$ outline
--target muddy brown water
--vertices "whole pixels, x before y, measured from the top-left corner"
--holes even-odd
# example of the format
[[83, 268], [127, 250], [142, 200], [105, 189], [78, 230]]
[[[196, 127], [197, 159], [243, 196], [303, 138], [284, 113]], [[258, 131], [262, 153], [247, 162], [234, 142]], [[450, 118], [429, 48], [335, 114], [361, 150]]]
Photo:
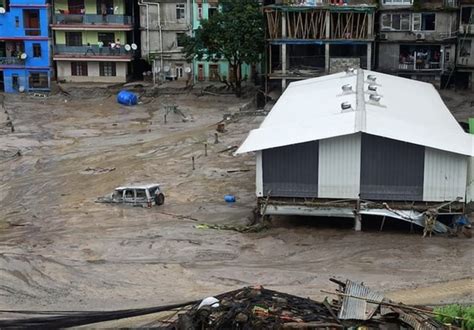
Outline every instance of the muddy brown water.
[[[275, 218], [270, 230], [246, 235], [230, 231], [196, 229], [189, 216], [205, 223], [246, 224], [254, 204], [254, 158], [250, 155], [236, 157], [219, 151], [241, 142], [249, 130], [258, 125], [262, 118], [244, 118], [226, 125], [227, 132], [221, 135], [219, 144], [213, 144], [215, 124], [221, 120], [223, 114], [235, 111], [245, 102], [231, 97], [197, 97], [190, 95], [157, 98], [146, 104], [130, 108], [118, 106], [112, 98], [100, 97], [85, 100], [67, 99], [57, 96], [39, 100], [31, 97], [8, 95], [5, 104], [15, 123], [15, 133], [0, 136], [0, 147], [20, 147], [24, 156], [0, 162], [0, 309], [91, 310], [143, 307], [193, 299], [248, 285], [259, 284], [298, 295], [320, 298], [324, 296], [320, 290], [330, 288], [329, 277], [362, 281], [374, 288], [385, 292], [405, 288], [423, 287], [431, 284], [472, 277], [473, 240], [438, 238], [422, 239], [418, 233], [411, 234], [404, 228], [390, 228], [380, 234], [374, 227], [356, 234], [345, 221], [333, 227], [330, 221], [307, 218]], [[160, 182], [166, 195], [165, 205], [150, 209], [93, 203], [95, 199], [112, 191], [114, 187], [133, 182]], [[168, 117], [168, 124], [163, 123], [163, 106], [176, 103], [193, 121], [184, 122], [179, 118]], [[473, 294], [460, 296], [438, 298], [444, 301], [473, 301]], [[113, 172], [89, 175], [85, 168], [113, 168]], [[237, 204], [224, 204], [223, 197], [227, 192], [237, 196]], [[227, 173], [229, 169], [251, 169], [247, 172]], [[191, 168], [191, 156], [196, 158], [196, 171]], [[204, 144], [207, 140], [209, 156], [204, 156]]]

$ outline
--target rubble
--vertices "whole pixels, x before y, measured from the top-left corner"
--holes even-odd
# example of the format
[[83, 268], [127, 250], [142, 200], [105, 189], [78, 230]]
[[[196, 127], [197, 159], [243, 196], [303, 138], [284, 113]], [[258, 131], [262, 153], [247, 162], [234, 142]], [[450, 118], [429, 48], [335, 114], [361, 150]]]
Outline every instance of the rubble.
[[[175, 330], [182, 329], [334, 329], [342, 329], [362, 327], [372, 329], [405, 329], [410, 327], [416, 329], [448, 329], [449, 327], [436, 320], [435, 315], [444, 316], [426, 307], [416, 307], [392, 302], [379, 293], [374, 291], [363, 285], [349, 280], [342, 282], [331, 278], [340, 288], [330, 293], [339, 297], [329, 302], [327, 298], [321, 303], [309, 298], [301, 297], [264, 288], [260, 286], [246, 287], [204, 299], [185, 303], [147, 308], [97, 312], [61, 312], [8, 311], [9, 313], [43, 315], [48, 316], [0, 320], [0, 327], [25, 327], [38, 326], [52, 328], [95, 324], [108, 321], [153, 314], [154, 321], [146, 325], [161, 329]], [[110, 324], [104, 323], [99, 326], [110, 327]], [[458, 316], [454, 321], [463, 321]], [[144, 326], [136, 323], [135, 326]], [[120, 326], [115, 323], [114, 327]]]

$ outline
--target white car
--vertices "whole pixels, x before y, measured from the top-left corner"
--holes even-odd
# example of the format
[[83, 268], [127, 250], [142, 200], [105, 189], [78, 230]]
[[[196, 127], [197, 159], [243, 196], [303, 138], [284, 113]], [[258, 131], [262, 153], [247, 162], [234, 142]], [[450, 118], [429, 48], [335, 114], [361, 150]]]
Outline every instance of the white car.
[[125, 186], [116, 188], [112, 194], [108, 196], [98, 199], [97, 202], [110, 203], [120, 203], [138, 205], [149, 207], [156, 205], [162, 205], [165, 199], [164, 195], [161, 190], [159, 184], [147, 184], [143, 185], [139, 185]]

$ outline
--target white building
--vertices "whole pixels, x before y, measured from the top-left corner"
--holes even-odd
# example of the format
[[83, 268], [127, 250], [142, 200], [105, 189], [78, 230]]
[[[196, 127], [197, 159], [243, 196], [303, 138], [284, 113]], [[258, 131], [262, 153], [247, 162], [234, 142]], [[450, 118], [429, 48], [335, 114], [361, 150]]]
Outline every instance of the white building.
[[404, 219], [409, 218], [418, 224], [422, 219], [420, 212], [412, 214], [410, 210], [423, 210], [448, 202], [452, 213], [463, 212], [466, 201], [473, 201], [473, 195], [466, 197], [466, 192], [471, 189], [473, 177], [468, 177], [468, 165], [474, 155], [474, 136], [464, 132], [445, 105], [432, 84], [360, 69], [306, 80], [290, 84], [259, 128], [252, 131], [236, 153], [256, 152], [256, 192], [261, 210], [265, 215], [278, 214], [291, 214], [351, 217], [372, 214]]

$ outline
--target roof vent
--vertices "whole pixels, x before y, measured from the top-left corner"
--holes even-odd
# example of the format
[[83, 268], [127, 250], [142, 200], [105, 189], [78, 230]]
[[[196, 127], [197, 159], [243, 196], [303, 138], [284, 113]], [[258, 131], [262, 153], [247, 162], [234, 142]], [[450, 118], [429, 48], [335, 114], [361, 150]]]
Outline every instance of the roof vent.
[[381, 96], [377, 95], [373, 95], [373, 94], [369, 96], [369, 99], [374, 102], [379, 103], [381, 99]]
[[367, 78], [369, 81], [375, 83], [376, 79], [377, 79], [376, 76], [372, 75], [368, 75]]
[[352, 111], [352, 107], [350, 103], [348, 102], [344, 102], [340, 104], [342, 105], [341, 106], [342, 112], [345, 112]]
[[371, 84], [368, 86], [368, 90], [373, 92], [377, 92], [377, 87], [378, 86]]
[[346, 92], [351, 92], [352, 90], [352, 85], [348, 84], [344, 85], [342, 87], [343, 92], [348, 93]]

